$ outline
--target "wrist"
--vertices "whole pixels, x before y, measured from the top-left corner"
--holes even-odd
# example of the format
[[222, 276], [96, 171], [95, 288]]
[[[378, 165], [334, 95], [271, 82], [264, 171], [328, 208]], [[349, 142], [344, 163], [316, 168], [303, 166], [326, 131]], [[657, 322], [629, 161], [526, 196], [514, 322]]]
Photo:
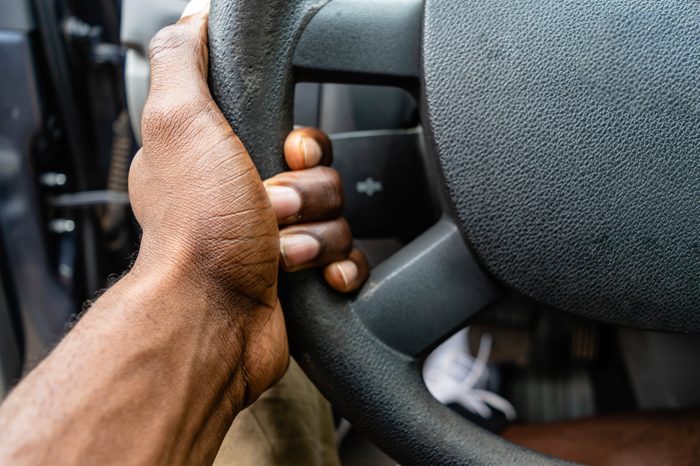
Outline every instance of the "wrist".
[[217, 312], [228, 309], [233, 319], [263, 308], [274, 309], [277, 304], [277, 264], [278, 252], [276, 239], [267, 249], [270, 255], [268, 262], [274, 260], [274, 267], [270, 269], [273, 273], [259, 273], [255, 266], [256, 262], [247, 265], [249, 251], [238, 254], [239, 258], [234, 261], [226, 257], [235, 249], [249, 250], [245, 242], [264, 243], [268, 238], [259, 238], [245, 239], [233, 245], [227, 245], [229, 254], [225, 254], [218, 248], [206, 247], [211, 241], [194, 241], [171, 236], [164, 240], [159, 237], [153, 237], [144, 232], [139, 253], [130, 273], [137, 276], [154, 277], [167, 289], [185, 296], [203, 300], [204, 307], [209, 307], [212, 303], [216, 303]]
[[184, 241], [174, 241], [172, 237], [166, 242], [151, 239], [151, 235], [144, 232], [137, 257], [131, 268], [121, 281], [125, 280], [134, 283], [140, 283], [162, 296], [183, 297], [188, 300], [198, 301], [197, 299], [208, 293], [207, 288], [207, 282], [196, 269], [193, 258], [194, 254], [190, 252]]
[[[193, 279], [186, 270], [161, 263], [156, 267], [135, 266], [99, 299], [87, 315], [86, 319], [93, 318], [113, 336], [128, 334], [133, 341], [129, 346], [137, 353], [152, 355], [156, 366], [166, 370], [172, 367], [191, 368], [180, 374], [171, 374], [182, 381], [198, 379], [219, 390], [235, 391], [239, 382], [230, 375], [238, 373], [244, 349], [241, 337], [244, 323], [236, 309]], [[243, 394], [230, 393], [232, 402], [241, 398]]]
[[[142, 296], [143, 302], [134, 308], [148, 309], [152, 320], [167, 318], [172, 328], [180, 326], [203, 337], [198, 342], [203, 351], [201, 358], [211, 358], [218, 366], [217, 373], [223, 373], [228, 384], [231, 398], [242, 402], [243, 406], [249, 404], [285, 372], [288, 361], [288, 351], [282, 311], [276, 296], [276, 287], [267, 288], [274, 292], [272, 304], [254, 294], [245, 294], [251, 286], [250, 281], [266, 283], [260, 276], [252, 274], [241, 275], [246, 282], [237, 282], [226, 277], [233, 275], [213, 272], [212, 262], [190, 253], [152, 254], [156, 249], [144, 248], [144, 243], [132, 270], [114, 287], [134, 288], [130, 292]], [[170, 244], [166, 249], [171, 252], [179, 250]], [[202, 261], [209, 264], [207, 268], [197, 267]]]
[[[278, 303], [271, 309], [261, 303], [239, 294], [235, 287], [224, 289], [224, 285], [202, 275], [186, 254], [170, 254], [167, 259], [155, 261], [155, 256], [140, 254], [132, 269], [110, 290], [131, 296], [139, 303], [131, 306], [129, 318], [143, 319], [145, 312], [148, 322], [155, 322], [165, 331], [183, 334], [163, 344], [183, 347], [182, 343], [191, 340], [191, 345], [196, 349], [186, 351], [196, 352], [198, 361], [212, 361], [202, 379], [211, 381], [224, 380], [228, 385], [228, 398], [242, 406], [232, 408], [236, 411], [247, 404], [284, 372], [288, 357], [283, 318]], [[250, 361], [249, 342], [268, 325], [276, 328], [270, 332], [285, 343], [273, 345], [270, 353], [253, 355], [255, 359]], [[243, 375], [249, 373], [251, 364], [267, 367], [266, 359], [279, 359], [280, 363], [270, 365], [272, 374], [264, 376], [262, 381], [253, 380]], [[259, 320], [264, 315], [272, 315], [270, 319]], [[145, 335], [156, 330], [146, 329]]]

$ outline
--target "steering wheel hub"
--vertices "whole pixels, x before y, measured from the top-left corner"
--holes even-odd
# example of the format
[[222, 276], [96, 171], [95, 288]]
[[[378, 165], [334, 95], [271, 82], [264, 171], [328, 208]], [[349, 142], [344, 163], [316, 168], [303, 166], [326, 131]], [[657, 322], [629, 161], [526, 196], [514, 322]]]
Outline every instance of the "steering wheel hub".
[[501, 2], [482, 0], [469, 2], [428, 0], [425, 4], [422, 54], [426, 124], [464, 235], [487, 269], [504, 283], [544, 304], [602, 320], [633, 326], [671, 330], [700, 330], [700, 241], [700, 55], [698, 51], [700, 20], [695, 3], [675, 1], [597, 1], [571, 2], [528, 0]]

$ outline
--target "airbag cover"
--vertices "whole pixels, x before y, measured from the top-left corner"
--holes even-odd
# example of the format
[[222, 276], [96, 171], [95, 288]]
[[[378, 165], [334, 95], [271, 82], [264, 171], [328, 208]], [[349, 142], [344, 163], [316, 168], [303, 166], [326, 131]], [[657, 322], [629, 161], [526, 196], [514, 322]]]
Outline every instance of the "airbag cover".
[[507, 285], [543, 303], [575, 313], [615, 323], [654, 329], [700, 331], [700, 56], [700, 8], [695, 0], [426, 0], [423, 49], [425, 123], [465, 237], [489, 271]]

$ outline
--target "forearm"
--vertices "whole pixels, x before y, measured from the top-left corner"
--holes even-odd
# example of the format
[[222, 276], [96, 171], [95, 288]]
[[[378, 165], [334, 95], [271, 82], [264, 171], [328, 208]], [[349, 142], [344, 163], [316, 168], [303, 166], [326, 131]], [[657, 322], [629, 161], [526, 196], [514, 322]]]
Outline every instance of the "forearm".
[[129, 175], [129, 195], [133, 212], [143, 231], [138, 260], [134, 269], [104, 295], [45, 360], [21, 382], [0, 408], [0, 464], [202, 464], [212, 460], [234, 415], [282, 377], [289, 360], [283, 313], [277, 299], [279, 232], [270, 200], [250, 157], [210, 95], [207, 85], [208, 58], [206, 1], [200, 4], [200, 13], [189, 15], [162, 31], [153, 39], [149, 57], [152, 67], [150, 93], [144, 110], [142, 128], [143, 148], [134, 156]]
[[17, 388], [0, 408], [0, 464], [153, 464], [202, 463], [211, 459], [233, 418], [245, 402], [245, 382], [241, 370], [242, 342], [237, 340], [241, 333], [227, 304], [216, 306], [204, 293], [177, 282], [177, 277], [132, 271], [99, 299], [93, 307], [57, 347]]

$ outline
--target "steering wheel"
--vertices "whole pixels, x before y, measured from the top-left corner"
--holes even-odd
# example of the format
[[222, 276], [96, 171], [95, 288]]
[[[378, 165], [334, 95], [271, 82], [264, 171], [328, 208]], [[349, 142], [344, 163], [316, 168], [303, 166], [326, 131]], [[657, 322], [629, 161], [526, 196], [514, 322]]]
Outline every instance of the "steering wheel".
[[293, 351], [308, 376], [345, 417], [402, 464], [537, 464], [557, 461], [511, 444], [471, 424], [430, 397], [420, 375], [422, 356], [508, 288], [556, 309], [620, 325], [684, 332], [700, 331], [700, 11], [695, 2], [684, 0], [424, 0], [213, 0], [210, 21], [210, 64], [213, 95], [265, 178], [285, 169], [281, 143], [291, 128], [293, 89], [297, 81], [326, 81], [400, 86], [413, 94], [419, 104], [429, 169], [440, 181], [442, 220], [373, 271], [367, 286], [350, 298], [331, 292], [317, 271], [281, 277], [280, 289]]

